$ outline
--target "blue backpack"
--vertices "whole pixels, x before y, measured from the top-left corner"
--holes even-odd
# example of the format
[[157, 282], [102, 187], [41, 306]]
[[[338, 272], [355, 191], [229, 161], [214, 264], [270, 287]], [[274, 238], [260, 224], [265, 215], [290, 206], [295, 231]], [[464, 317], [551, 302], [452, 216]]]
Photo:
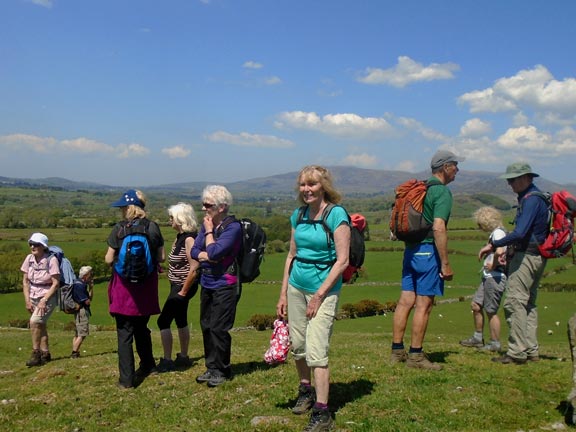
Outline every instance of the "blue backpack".
[[58, 260], [60, 272], [60, 283], [58, 293], [59, 307], [61, 311], [71, 314], [76, 312], [79, 308], [79, 305], [73, 300], [73, 287], [76, 276], [71, 262], [66, 258], [62, 249], [57, 246], [50, 246], [49, 251], [50, 257], [54, 256]]
[[143, 283], [154, 270], [154, 260], [151, 253], [148, 235], [148, 228], [150, 222], [146, 219], [136, 219], [129, 222], [123, 222], [117, 236], [123, 240], [113, 269], [126, 281], [130, 283]]

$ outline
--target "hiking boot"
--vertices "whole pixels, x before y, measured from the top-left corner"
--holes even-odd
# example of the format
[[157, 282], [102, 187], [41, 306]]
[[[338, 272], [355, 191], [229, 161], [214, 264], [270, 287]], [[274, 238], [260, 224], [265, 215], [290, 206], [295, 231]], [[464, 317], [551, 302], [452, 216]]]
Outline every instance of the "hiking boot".
[[80, 357], [80, 352], [78, 351], [72, 351], [71, 355], [70, 356], [71, 359], [75, 359]]
[[173, 371], [175, 370], [175, 362], [170, 359], [161, 358], [157, 366], [157, 369], [159, 373], [163, 373]]
[[188, 368], [192, 366], [193, 364], [189, 356], [184, 356], [180, 353], [177, 353], [176, 358], [174, 361], [175, 366], [177, 367]]
[[313, 409], [310, 418], [309, 422], [303, 432], [317, 432], [330, 431], [333, 429], [334, 423], [332, 419], [330, 411], [327, 409], [323, 410], [319, 409]]
[[406, 361], [408, 357], [407, 353], [404, 348], [400, 348], [402, 349], [392, 349], [390, 360], [392, 364], [401, 363], [406, 362]]
[[296, 402], [291, 412], [298, 415], [303, 414], [312, 408], [316, 400], [315, 391], [313, 387], [300, 384], [298, 392], [298, 397]]
[[230, 380], [231, 379], [221, 374], [212, 374], [212, 376], [208, 381], [206, 386], [211, 387], [211, 388], [216, 387]]
[[412, 368], [416, 368], [429, 370], [433, 370], [437, 371], [442, 370], [443, 366], [438, 364], [430, 361], [426, 356], [424, 352], [417, 353], [408, 353], [408, 357], [407, 359], [406, 366]]
[[41, 354], [40, 350], [33, 350], [30, 359], [26, 362], [26, 366], [31, 367], [37, 366], [41, 366], [43, 364], [41, 358]]
[[200, 384], [205, 383], [209, 381], [213, 378], [213, 374], [211, 370], [206, 370], [204, 373], [196, 377], [196, 382]]
[[143, 379], [151, 375], [157, 374], [158, 372], [156, 365], [148, 366], [143, 366], [141, 365], [135, 372], [135, 378], [138, 379]]
[[495, 342], [491, 342], [487, 344], [478, 349], [482, 351], [494, 352], [498, 352], [501, 350], [501, 346], [500, 343]]
[[483, 348], [484, 344], [484, 340], [479, 340], [473, 336], [467, 339], [463, 340], [459, 342], [462, 346], [466, 347]]
[[514, 364], [521, 365], [526, 363], [526, 359], [522, 359], [514, 358], [508, 355], [509, 354], [504, 354], [504, 355], [500, 357], [496, 357], [492, 358], [492, 361], [497, 363], [506, 364]]
[[45, 364], [51, 361], [51, 355], [49, 351], [41, 351], [41, 363], [44, 364]]

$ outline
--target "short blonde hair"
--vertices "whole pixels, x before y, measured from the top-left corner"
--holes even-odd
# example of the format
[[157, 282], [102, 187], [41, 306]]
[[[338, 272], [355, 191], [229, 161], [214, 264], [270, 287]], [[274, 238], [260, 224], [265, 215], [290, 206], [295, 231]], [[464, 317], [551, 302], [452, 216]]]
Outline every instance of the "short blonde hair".
[[80, 269], [78, 274], [81, 279], [88, 274], [93, 270], [91, 266], [82, 266]]
[[475, 221], [482, 230], [488, 232], [492, 232], [494, 229], [503, 227], [503, 223], [502, 216], [501, 212], [495, 208], [491, 206], [486, 206], [478, 209], [474, 212], [473, 217]]
[[315, 165], [309, 165], [302, 168], [298, 175], [295, 189], [298, 194], [298, 200], [303, 204], [305, 204], [304, 200], [300, 191], [300, 183], [309, 181], [320, 183], [325, 193], [325, 200], [330, 203], [337, 204], [341, 202], [342, 198], [341, 194], [335, 189], [332, 176], [329, 170], [321, 166]]
[[172, 217], [176, 224], [180, 226], [184, 232], [198, 232], [198, 225], [196, 217], [192, 205], [182, 202], [180, 202], [168, 208], [168, 214]]

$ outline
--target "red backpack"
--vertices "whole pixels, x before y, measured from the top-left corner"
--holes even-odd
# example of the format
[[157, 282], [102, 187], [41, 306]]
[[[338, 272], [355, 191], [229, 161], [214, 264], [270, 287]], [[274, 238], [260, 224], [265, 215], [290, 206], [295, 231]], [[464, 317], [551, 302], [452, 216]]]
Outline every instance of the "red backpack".
[[565, 256], [573, 248], [574, 236], [574, 219], [576, 215], [576, 198], [566, 190], [550, 193], [533, 192], [526, 195], [526, 197], [532, 194], [539, 196], [545, 200], [549, 208], [550, 220], [550, 225], [549, 232], [544, 242], [538, 246], [541, 256], [545, 258], [557, 258]]
[[427, 221], [422, 214], [424, 201], [429, 185], [427, 181], [414, 179], [410, 179], [397, 186], [395, 190], [395, 200], [392, 208], [389, 226], [392, 240], [400, 240], [410, 242], [420, 242], [429, 236], [433, 225]]

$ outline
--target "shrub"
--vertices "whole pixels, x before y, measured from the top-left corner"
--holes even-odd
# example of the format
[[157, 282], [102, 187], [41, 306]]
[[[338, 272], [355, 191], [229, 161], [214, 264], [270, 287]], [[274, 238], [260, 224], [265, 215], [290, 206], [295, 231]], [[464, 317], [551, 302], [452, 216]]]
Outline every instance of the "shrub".
[[9, 320], [8, 323], [9, 327], [20, 328], [28, 328], [29, 326], [29, 320], [25, 319], [11, 319], [13, 320]]
[[375, 300], [365, 299], [357, 303], [356, 308], [356, 316], [361, 317], [365, 317], [377, 315], [382, 310], [382, 306], [379, 302]]
[[276, 318], [274, 315], [266, 314], [255, 314], [250, 317], [246, 325], [253, 327], [257, 330], [262, 331], [268, 328], [273, 329], [273, 324]]
[[343, 312], [345, 317], [352, 319], [356, 317], [356, 308], [354, 304], [350, 303], [346, 303], [341, 306], [341, 308]]

